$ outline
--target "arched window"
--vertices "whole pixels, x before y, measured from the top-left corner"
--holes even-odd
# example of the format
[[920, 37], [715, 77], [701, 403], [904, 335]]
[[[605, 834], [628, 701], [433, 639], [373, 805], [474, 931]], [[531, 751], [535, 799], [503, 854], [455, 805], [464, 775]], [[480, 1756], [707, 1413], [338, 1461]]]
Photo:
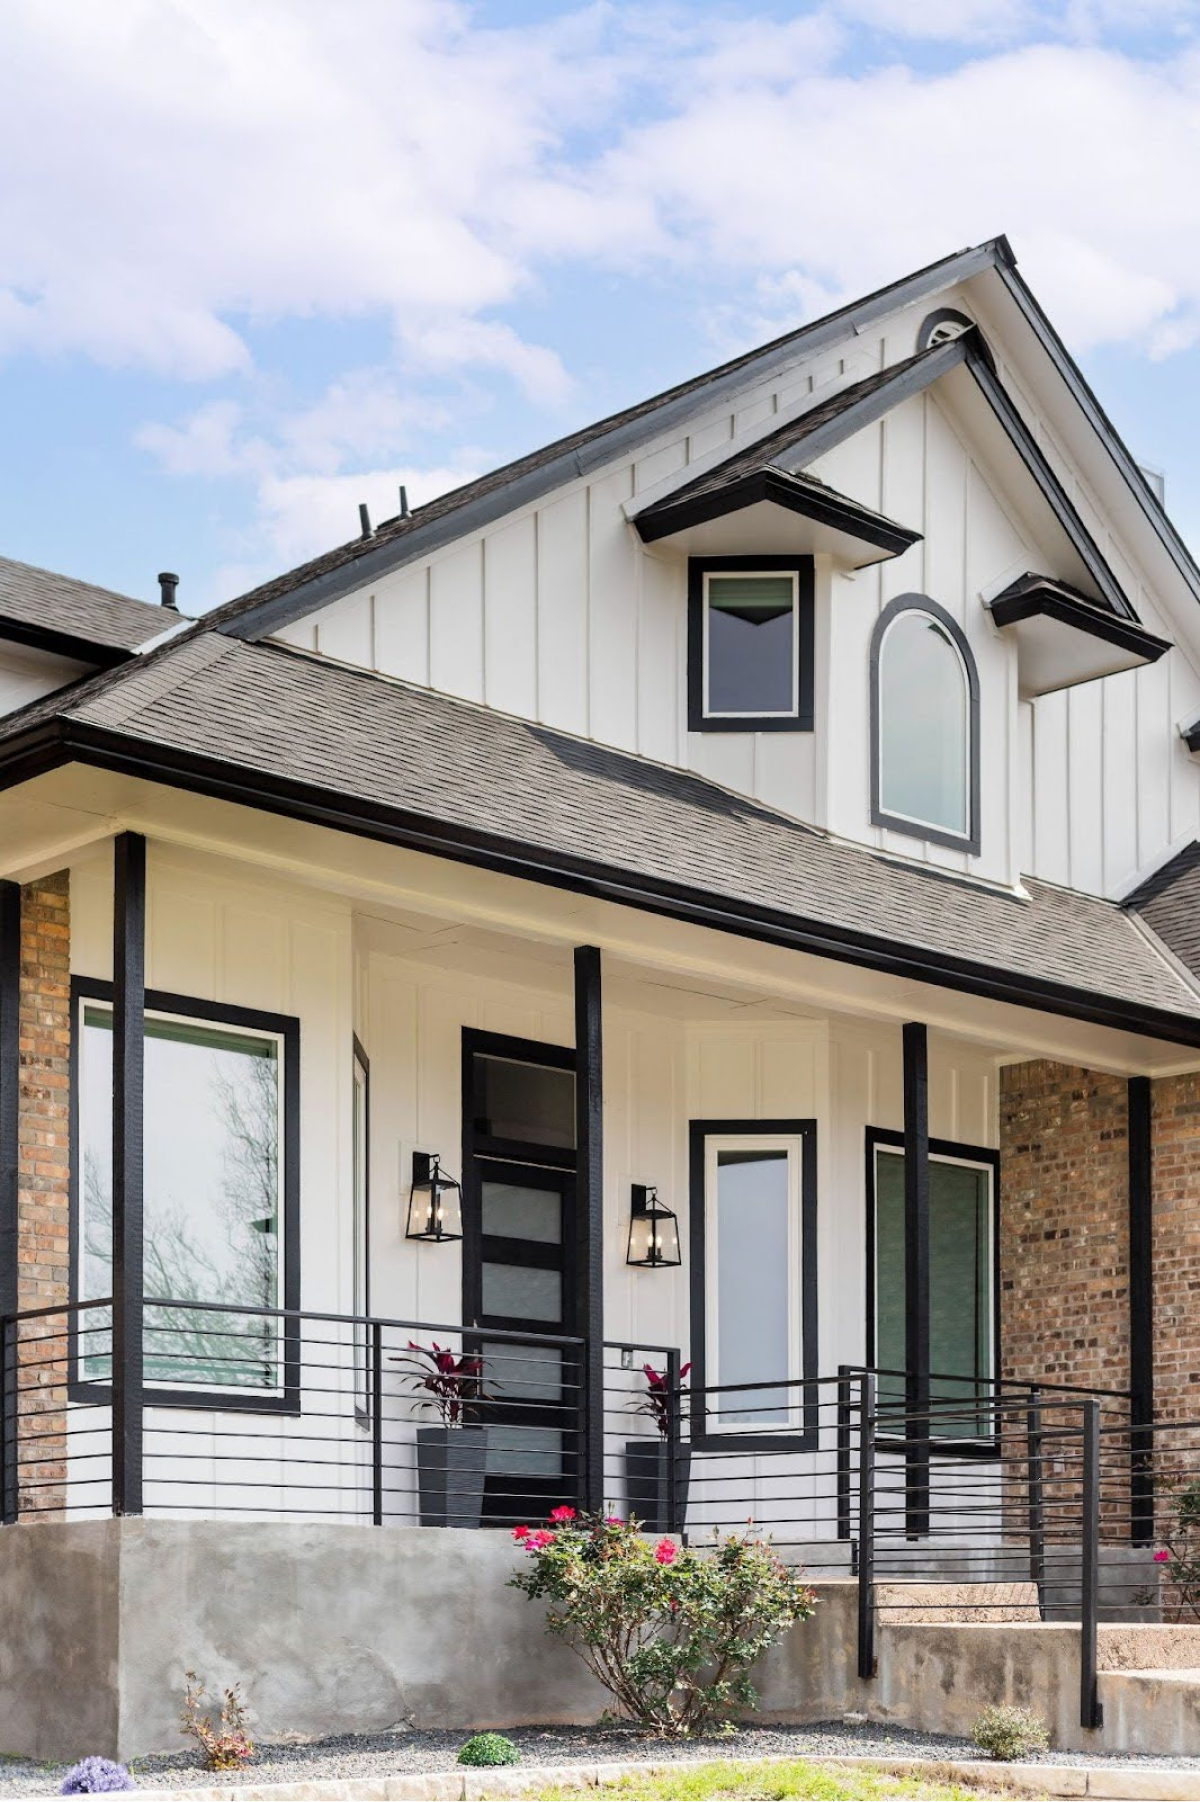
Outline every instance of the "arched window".
[[904, 595], [891, 602], [878, 619], [872, 642], [872, 823], [977, 853], [979, 808], [978, 679], [974, 660], [962, 630], [945, 609], [923, 595]]

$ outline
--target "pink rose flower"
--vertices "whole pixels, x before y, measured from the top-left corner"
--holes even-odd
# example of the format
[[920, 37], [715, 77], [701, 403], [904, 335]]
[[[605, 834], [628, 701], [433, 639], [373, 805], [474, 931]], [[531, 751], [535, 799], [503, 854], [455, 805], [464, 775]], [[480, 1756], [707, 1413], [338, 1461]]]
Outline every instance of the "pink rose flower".
[[531, 1530], [528, 1525], [517, 1525], [512, 1530], [512, 1538], [519, 1543], [525, 1540], [530, 1534]]
[[620, 1527], [625, 1525], [625, 1520], [621, 1517], [612, 1515], [605, 1517], [605, 1524], [615, 1527]]
[[553, 1533], [543, 1528], [535, 1532], [531, 1532], [524, 1540], [525, 1549], [531, 1551], [540, 1551], [553, 1543], [554, 1539]]
[[1157, 1563], [1167, 1563], [1170, 1559], [1170, 1554], [1168, 1550], [1164, 1549], [1157, 1549], [1153, 1555], [1153, 1561]]
[[560, 1505], [551, 1510], [549, 1517], [551, 1521], [558, 1523], [565, 1523], [573, 1520], [577, 1517], [575, 1509], [568, 1505]]
[[678, 1555], [678, 1548], [673, 1540], [663, 1537], [656, 1546], [654, 1556], [658, 1565], [667, 1566], [672, 1565]]

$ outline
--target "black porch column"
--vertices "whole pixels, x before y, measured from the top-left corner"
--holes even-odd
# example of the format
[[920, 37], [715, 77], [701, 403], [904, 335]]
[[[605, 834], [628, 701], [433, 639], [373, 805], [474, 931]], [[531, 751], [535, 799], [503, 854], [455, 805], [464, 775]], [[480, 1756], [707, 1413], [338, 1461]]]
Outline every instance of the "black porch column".
[[18, 1237], [20, 1045], [19, 1041], [21, 893], [18, 883], [0, 880], [0, 1523], [15, 1522], [19, 1513], [17, 1407], [17, 1328], [6, 1324], [17, 1313], [19, 1302]]
[[603, 1206], [601, 957], [598, 948], [586, 946], [574, 950], [577, 1175], [576, 1180], [576, 1330], [584, 1342], [580, 1361], [581, 1447], [580, 1495], [585, 1508], [598, 1511], [604, 1503]]
[[1153, 1436], [1150, 1431], [1154, 1410], [1152, 1150], [1152, 1104], [1150, 1079], [1136, 1076], [1128, 1081], [1128, 1160], [1129, 1300], [1131, 1427], [1131, 1540], [1136, 1545], [1152, 1544], [1154, 1536]]
[[114, 941], [113, 964], [112, 1302], [112, 1504], [115, 1515], [142, 1514], [143, 1342], [144, 1285], [143, 1218], [144, 969], [146, 845], [143, 837], [125, 832], [114, 841]]
[[927, 1537], [930, 1524], [930, 1461], [929, 1438], [930, 1374], [930, 1234], [927, 1028], [921, 1023], [906, 1023], [903, 1028], [903, 1097], [905, 1193], [905, 1345], [907, 1431], [906, 1435], [906, 1533], [909, 1538]]

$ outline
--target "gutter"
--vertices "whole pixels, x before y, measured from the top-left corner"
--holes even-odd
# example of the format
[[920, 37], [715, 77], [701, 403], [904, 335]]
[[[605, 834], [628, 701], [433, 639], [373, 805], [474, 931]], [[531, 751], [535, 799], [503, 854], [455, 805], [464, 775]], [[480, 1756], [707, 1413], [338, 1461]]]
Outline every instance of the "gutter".
[[1110, 997], [1050, 979], [1025, 976], [967, 959], [727, 898], [568, 855], [366, 801], [352, 801], [337, 792], [226, 761], [146, 744], [114, 731], [60, 717], [31, 728], [0, 749], [0, 789], [10, 788], [74, 761], [406, 849], [625, 906], [702, 927], [901, 978], [1200, 1049], [1200, 993], [1194, 1015]]

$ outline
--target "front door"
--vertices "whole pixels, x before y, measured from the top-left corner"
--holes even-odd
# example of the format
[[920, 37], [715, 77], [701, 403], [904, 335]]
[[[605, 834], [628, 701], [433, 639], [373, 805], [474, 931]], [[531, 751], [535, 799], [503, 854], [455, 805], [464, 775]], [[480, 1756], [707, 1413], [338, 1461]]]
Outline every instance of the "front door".
[[576, 1499], [579, 1437], [578, 1363], [570, 1348], [489, 1338], [487, 1332], [569, 1338], [575, 1329], [574, 1089], [573, 1054], [558, 1047], [470, 1032], [465, 1036], [464, 1229], [464, 1320], [479, 1330], [472, 1342], [484, 1357], [483, 1399], [476, 1413], [488, 1431], [484, 1516], [492, 1525], [539, 1519], [558, 1503]]

